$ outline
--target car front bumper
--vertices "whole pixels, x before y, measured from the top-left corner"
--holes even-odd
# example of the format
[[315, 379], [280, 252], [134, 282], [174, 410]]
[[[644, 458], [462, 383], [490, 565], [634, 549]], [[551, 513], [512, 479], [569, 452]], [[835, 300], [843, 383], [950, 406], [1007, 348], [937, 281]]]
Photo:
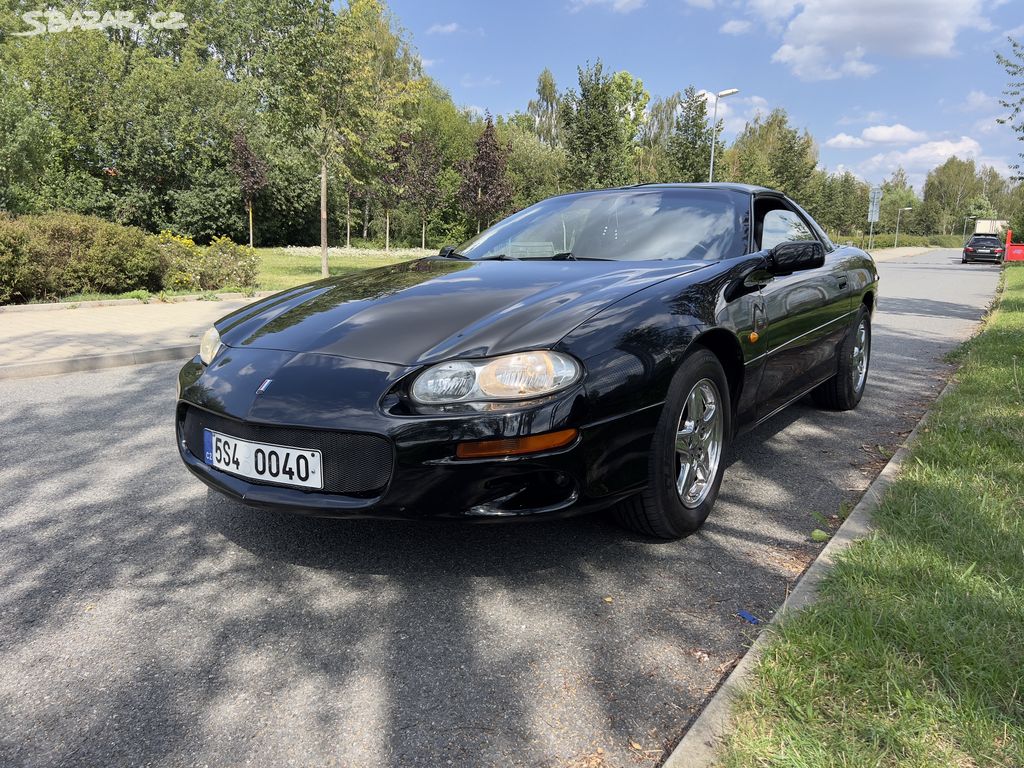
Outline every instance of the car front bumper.
[[[641, 488], [646, 479], [646, 460], [660, 407], [589, 421], [584, 387], [524, 409], [452, 415], [395, 415], [380, 406], [380, 395], [408, 371], [388, 365], [271, 351], [227, 352], [208, 369], [196, 359], [185, 365], [180, 375], [176, 425], [178, 451], [187, 468], [210, 487], [245, 504], [325, 517], [442, 518], [485, 520], [566, 516], [601, 508]], [[325, 458], [325, 484], [323, 492], [251, 481], [208, 466], [203, 459], [201, 433], [206, 428], [240, 438], [321, 450]], [[471, 460], [456, 458], [456, 445], [464, 442], [539, 434], [568, 428], [578, 429], [577, 439], [564, 447], [536, 454]], [[262, 382], [268, 377], [273, 383], [265, 394], [253, 394], [258, 387], [239, 386], [240, 382]], [[292, 385], [288, 368], [306, 368]]]

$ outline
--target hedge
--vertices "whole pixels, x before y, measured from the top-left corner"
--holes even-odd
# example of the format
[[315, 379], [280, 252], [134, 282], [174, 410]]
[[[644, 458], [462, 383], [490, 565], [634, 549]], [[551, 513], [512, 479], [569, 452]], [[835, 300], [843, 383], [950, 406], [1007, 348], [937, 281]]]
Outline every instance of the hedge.
[[209, 247], [198, 247], [190, 240], [165, 233], [157, 237], [137, 228], [124, 226], [94, 217], [62, 212], [14, 217], [0, 215], [0, 304], [59, 299], [81, 293], [125, 293], [137, 290], [213, 290], [229, 286], [242, 288], [255, 286], [259, 258], [252, 249], [234, 243], [228, 238], [215, 238]]

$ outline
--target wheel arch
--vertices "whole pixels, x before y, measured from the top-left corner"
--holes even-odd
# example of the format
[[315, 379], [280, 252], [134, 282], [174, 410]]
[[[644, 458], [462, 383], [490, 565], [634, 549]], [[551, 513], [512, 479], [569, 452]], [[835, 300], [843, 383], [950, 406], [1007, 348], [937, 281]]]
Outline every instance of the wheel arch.
[[695, 337], [688, 349], [687, 354], [697, 345], [707, 349], [716, 356], [723, 368], [730, 391], [729, 396], [733, 413], [736, 411], [744, 381], [744, 366], [742, 348], [735, 334], [723, 328], [712, 328]]

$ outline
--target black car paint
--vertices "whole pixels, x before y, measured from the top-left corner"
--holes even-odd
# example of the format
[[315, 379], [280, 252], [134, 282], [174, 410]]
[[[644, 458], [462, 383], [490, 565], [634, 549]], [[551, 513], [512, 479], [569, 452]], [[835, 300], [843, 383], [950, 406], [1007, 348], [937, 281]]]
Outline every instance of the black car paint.
[[[644, 486], [652, 435], [672, 376], [694, 343], [704, 344], [719, 356], [729, 378], [737, 432], [749, 429], [835, 373], [836, 353], [861, 302], [874, 307], [878, 276], [870, 256], [856, 248], [832, 246], [809, 217], [803, 214], [827, 247], [823, 267], [773, 276], [767, 250], [715, 262], [467, 261], [434, 257], [313, 283], [249, 305], [216, 323], [226, 347], [207, 368], [195, 357], [179, 376], [178, 438], [181, 455], [190, 470], [213, 487], [250, 504], [332, 516], [495, 518], [568, 514], [604, 506]], [[184, 408], [198, 408], [244, 422], [385, 435], [394, 447], [394, 471], [387, 486], [371, 496], [343, 496], [249, 482], [207, 467], [182, 441]], [[547, 348], [571, 354], [584, 364], [584, 378], [568, 390], [527, 404], [476, 410], [471, 407], [427, 408], [415, 405], [407, 395], [411, 380], [429, 364], [459, 357], [482, 357], [535, 348]], [[468, 461], [454, 457], [457, 442], [523, 436], [568, 428], [580, 430], [576, 442], [545, 454]], [[733, 185], [724, 187], [746, 197], [751, 211], [755, 195], [782, 197], [768, 190]], [[257, 395], [256, 389], [269, 377], [273, 384]], [[748, 250], [754, 249], [753, 234], [747, 231]]]

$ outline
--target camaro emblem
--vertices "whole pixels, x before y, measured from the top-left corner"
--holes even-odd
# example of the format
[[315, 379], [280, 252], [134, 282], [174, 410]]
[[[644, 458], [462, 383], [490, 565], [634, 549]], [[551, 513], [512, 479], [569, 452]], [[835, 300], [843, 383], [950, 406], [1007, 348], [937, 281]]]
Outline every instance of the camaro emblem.
[[272, 379], [269, 378], [264, 380], [256, 390], [256, 394], [262, 394], [268, 389], [272, 382]]

